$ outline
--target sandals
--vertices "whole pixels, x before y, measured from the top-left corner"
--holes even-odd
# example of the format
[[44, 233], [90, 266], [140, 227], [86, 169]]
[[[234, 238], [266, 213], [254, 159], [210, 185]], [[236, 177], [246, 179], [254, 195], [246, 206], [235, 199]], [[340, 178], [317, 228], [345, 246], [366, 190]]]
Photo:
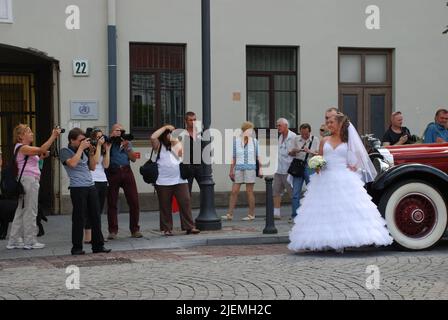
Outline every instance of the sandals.
[[246, 217], [242, 218], [242, 221], [253, 221], [255, 218], [255, 216], [249, 215]]
[[194, 234], [199, 234], [200, 232], [200, 230], [195, 228], [188, 230], [186, 232], [187, 235]]
[[233, 214], [231, 214], [227, 213], [226, 215], [222, 216], [221, 217], [222, 220], [228, 221], [232, 221], [233, 219]]

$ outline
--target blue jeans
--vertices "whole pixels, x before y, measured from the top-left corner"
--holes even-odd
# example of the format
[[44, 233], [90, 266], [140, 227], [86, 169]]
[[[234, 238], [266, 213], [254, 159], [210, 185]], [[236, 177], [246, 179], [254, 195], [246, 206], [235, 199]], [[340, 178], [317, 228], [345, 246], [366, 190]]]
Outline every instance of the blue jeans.
[[312, 173], [310, 169], [306, 166], [304, 177], [293, 177], [293, 187], [292, 208], [292, 213], [291, 217], [294, 219], [297, 215], [297, 210], [300, 206], [300, 200], [301, 192], [303, 185], [303, 183], [309, 184], [310, 178], [309, 178]]

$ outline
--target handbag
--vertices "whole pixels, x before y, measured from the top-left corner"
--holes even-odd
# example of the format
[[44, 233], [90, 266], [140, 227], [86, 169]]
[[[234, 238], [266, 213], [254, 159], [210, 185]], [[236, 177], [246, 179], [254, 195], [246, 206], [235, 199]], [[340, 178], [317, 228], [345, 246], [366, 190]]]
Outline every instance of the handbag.
[[161, 146], [160, 145], [156, 159], [156, 161], [153, 161], [152, 158], [154, 150], [154, 147], [151, 152], [150, 158], [144, 165], [140, 167], [139, 171], [142, 176], [144, 181], [149, 184], [155, 184], [157, 180], [159, 175], [157, 161], [159, 160], [160, 156], [160, 150]]
[[184, 164], [182, 161], [179, 165], [180, 173], [181, 178], [184, 179], [190, 179], [193, 175], [193, 170], [191, 164]]
[[258, 142], [256, 145], [254, 138], [253, 141], [255, 152], [256, 171], [256, 177], [258, 177], [262, 178], [263, 177], [259, 174], [260, 168], [260, 161], [258, 159]]
[[1, 178], [1, 190], [3, 195], [10, 199], [18, 199], [20, 196], [25, 194], [25, 192], [22, 182], [21, 184], [21, 179], [28, 160], [29, 156], [25, 156], [25, 161], [18, 179], [16, 174], [17, 172], [17, 166], [16, 162], [19, 151], [22, 146], [21, 146], [16, 149], [13, 159], [10, 164], [7, 168], [2, 171]]
[[[303, 160], [294, 158], [288, 169], [288, 172], [291, 176], [296, 177], [305, 177], [306, 163], [309, 156], [309, 153], [307, 153], [305, 159]], [[314, 139], [314, 136], [313, 136], [309, 145], [310, 149]], [[305, 143], [302, 148], [302, 149], [305, 147], [306, 143]]]

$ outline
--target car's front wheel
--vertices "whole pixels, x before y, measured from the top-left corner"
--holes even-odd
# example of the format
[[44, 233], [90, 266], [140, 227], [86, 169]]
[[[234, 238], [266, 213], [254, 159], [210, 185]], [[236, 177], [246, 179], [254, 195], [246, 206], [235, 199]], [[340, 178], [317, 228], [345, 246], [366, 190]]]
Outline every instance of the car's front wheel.
[[439, 191], [429, 183], [419, 180], [406, 180], [390, 187], [382, 197], [379, 203], [378, 208], [385, 218], [389, 231], [396, 243], [403, 248], [411, 250], [421, 250], [430, 248], [438, 242], [444, 234], [447, 224], [447, 206], [443, 197]]

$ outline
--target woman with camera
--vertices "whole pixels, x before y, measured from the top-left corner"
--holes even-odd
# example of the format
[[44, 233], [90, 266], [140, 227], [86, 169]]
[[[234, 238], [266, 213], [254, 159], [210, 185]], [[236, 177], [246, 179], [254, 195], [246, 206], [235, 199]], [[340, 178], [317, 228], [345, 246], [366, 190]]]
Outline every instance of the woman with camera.
[[[105, 142], [105, 138], [102, 131], [98, 129], [93, 129], [89, 135], [91, 140], [91, 149], [93, 153], [94, 161], [96, 165], [95, 170], [91, 170], [91, 175], [98, 193], [99, 205], [100, 210], [99, 212], [100, 216], [103, 212], [105, 202], [107, 194], [108, 180], [105, 171], [109, 166], [110, 162], [110, 155], [111, 143]], [[84, 238], [84, 242], [87, 244], [91, 243], [91, 223], [89, 217], [87, 216], [85, 221]]]
[[170, 125], [166, 125], [153, 133], [151, 137], [151, 142], [153, 149], [157, 151], [158, 176], [155, 187], [158, 195], [160, 212], [160, 230], [167, 236], [172, 236], [173, 225], [172, 212], [172, 199], [174, 195], [178, 202], [180, 211], [181, 227], [188, 234], [197, 234], [201, 232], [195, 227], [192, 216], [190, 195], [189, 191], [188, 180], [181, 177], [180, 164], [182, 162], [183, 150], [182, 144], [176, 139], [171, 139], [171, 133], [176, 129]]
[[33, 147], [34, 135], [30, 127], [24, 124], [19, 124], [14, 129], [14, 141], [15, 145], [14, 152], [18, 170], [18, 176], [23, 172], [20, 182], [23, 186], [25, 194], [20, 196], [12, 225], [7, 249], [26, 249], [28, 250], [45, 248], [44, 244], [37, 242], [36, 238], [37, 234], [37, 229], [36, 220], [38, 209], [38, 200], [40, 175], [39, 160], [47, 157], [49, 153], [48, 150], [61, 133], [61, 129], [53, 129], [51, 136], [41, 147]]
[[403, 114], [399, 111], [397, 111], [391, 114], [391, 124], [389, 128], [384, 135], [382, 139], [383, 146], [411, 144], [415, 142], [414, 138], [411, 134], [408, 128], [402, 126], [403, 122]]

